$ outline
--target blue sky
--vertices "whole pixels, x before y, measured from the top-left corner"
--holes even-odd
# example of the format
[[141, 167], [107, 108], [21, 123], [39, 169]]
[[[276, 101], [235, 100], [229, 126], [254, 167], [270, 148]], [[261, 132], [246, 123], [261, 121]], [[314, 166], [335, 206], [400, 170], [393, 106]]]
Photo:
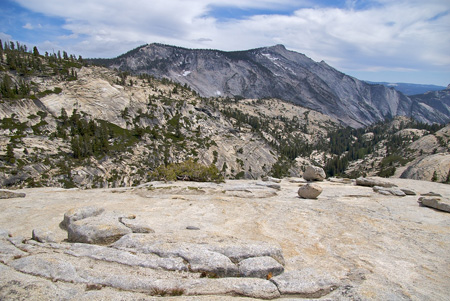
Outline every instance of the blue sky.
[[288, 49], [303, 53], [317, 61], [325, 60], [328, 64], [343, 72], [364, 80], [429, 84], [447, 86], [450, 82], [450, 0], [350, 0], [344, 1], [276, 0], [146, 0], [124, 1], [120, 0], [0, 0], [0, 39], [16, 41], [38, 47], [41, 52], [62, 50], [85, 57], [114, 57], [143, 44], [156, 42], [191, 48], [202, 48], [226, 50], [242, 50], [278, 44], [284, 44]]

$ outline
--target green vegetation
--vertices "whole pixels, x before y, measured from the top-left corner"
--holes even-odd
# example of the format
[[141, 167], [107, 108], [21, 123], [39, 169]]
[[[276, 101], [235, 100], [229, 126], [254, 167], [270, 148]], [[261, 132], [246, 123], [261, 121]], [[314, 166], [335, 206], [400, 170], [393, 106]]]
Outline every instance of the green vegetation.
[[45, 55], [41, 55], [35, 46], [32, 50], [28, 50], [26, 45], [22, 45], [18, 42], [3, 43], [0, 39], [0, 70], [13, 72], [17, 78], [13, 78], [10, 74], [4, 73], [0, 79], [0, 99], [18, 99], [30, 97], [42, 97], [52, 93], [60, 93], [62, 89], [58, 88], [41, 92], [36, 90], [36, 85], [28, 79], [31, 76], [36, 76], [45, 77], [56, 76], [61, 80], [70, 81], [78, 79], [77, 69], [81, 68], [85, 64], [81, 56], [77, 58], [73, 55], [68, 55], [66, 51], [50, 54], [46, 52]]
[[[403, 122], [396, 128], [390, 128], [390, 120], [386, 120], [375, 124], [366, 128], [354, 129], [348, 127], [328, 133], [329, 143], [329, 152], [334, 155], [332, 159], [328, 160], [324, 169], [328, 176], [338, 176], [342, 175], [347, 176], [345, 172], [350, 162], [365, 158], [373, 153], [374, 149], [381, 146], [380, 143], [385, 140], [387, 142], [382, 146], [386, 148], [386, 155], [379, 165], [380, 170], [378, 175], [382, 177], [388, 177], [394, 174], [397, 166], [403, 165], [408, 162], [408, 154], [406, 148], [411, 138], [394, 134], [404, 128], [421, 129], [425, 129], [431, 133], [435, 132], [443, 127], [443, 125], [433, 124], [431, 125], [412, 121], [407, 123]], [[363, 135], [367, 133], [372, 133], [374, 137], [368, 138]], [[361, 175], [353, 173], [352, 177], [357, 177]]]
[[180, 180], [187, 181], [210, 182], [219, 182], [223, 181], [223, 178], [216, 166], [212, 164], [210, 166], [206, 166], [198, 163], [191, 159], [190, 159], [181, 163], [173, 163], [166, 165], [162, 165], [154, 171], [150, 173], [150, 179], [155, 180], [171, 181]]

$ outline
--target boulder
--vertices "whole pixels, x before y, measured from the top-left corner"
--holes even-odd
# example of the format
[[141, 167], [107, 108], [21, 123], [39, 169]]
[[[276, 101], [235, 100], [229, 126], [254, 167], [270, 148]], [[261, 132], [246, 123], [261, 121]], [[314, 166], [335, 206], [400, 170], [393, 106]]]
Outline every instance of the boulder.
[[319, 185], [313, 184], [307, 184], [299, 188], [298, 193], [299, 197], [306, 199], [315, 199], [321, 194], [323, 190]]
[[450, 200], [437, 197], [420, 197], [419, 199], [419, 203], [424, 206], [436, 209], [442, 211], [446, 212], [450, 212]]
[[109, 244], [115, 242], [123, 236], [132, 232], [132, 230], [120, 222], [119, 215], [103, 213], [98, 215], [88, 217], [75, 221], [71, 222], [67, 225], [68, 239], [71, 242], [77, 242], [95, 244]]
[[87, 206], [89, 207], [73, 208], [71, 209], [64, 214], [64, 218], [60, 225], [63, 229], [67, 229], [70, 223], [89, 217], [96, 216], [97, 216], [101, 214], [106, 210], [103, 208], [92, 206]]
[[55, 243], [56, 241], [55, 235], [53, 232], [40, 229], [33, 229], [32, 232], [32, 239], [39, 242], [44, 243]]
[[309, 165], [311, 166], [308, 166], [303, 174], [303, 178], [308, 181], [322, 181], [326, 178], [326, 174], [324, 170], [320, 167]]
[[284, 268], [281, 264], [271, 257], [267, 256], [262, 257], [256, 257], [250, 258], [243, 260], [239, 263], [239, 273], [241, 277], [251, 277], [258, 278], [269, 279], [273, 276], [277, 276], [284, 272]]
[[4, 189], [0, 189], [0, 199], [20, 198], [22, 198], [26, 196], [26, 194], [25, 193], [17, 192], [9, 190]]
[[405, 193], [405, 195], [416, 195], [417, 193], [413, 190], [409, 189], [401, 188], [401, 191]]
[[373, 187], [376, 186], [389, 188], [392, 187], [396, 187], [398, 186], [394, 184], [389, 182], [378, 179], [372, 178], [366, 178], [360, 177], [356, 179], [356, 185], [363, 186]]

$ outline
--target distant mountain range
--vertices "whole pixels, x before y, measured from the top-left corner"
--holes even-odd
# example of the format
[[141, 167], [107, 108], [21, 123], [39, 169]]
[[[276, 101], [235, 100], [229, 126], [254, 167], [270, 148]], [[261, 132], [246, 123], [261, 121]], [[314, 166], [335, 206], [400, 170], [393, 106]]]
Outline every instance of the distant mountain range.
[[[222, 96], [253, 98], [279, 98], [315, 110], [335, 118], [344, 124], [356, 128], [365, 126], [384, 119], [396, 116], [410, 116], [421, 122], [434, 123], [445, 123], [450, 121], [449, 106], [440, 102], [431, 102], [423, 103], [420, 98], [413, 99], [394, 89], [378, 84], [370, 84], [347, 75], [331, 67], [323, 61], [318, 63], [302, 54], [288, 50], [282, 45], [241, 51], [227, 52], [216, 50], [189, 49], [161, 44], [148, 44], [135, 49], [114, 59], [104, 59], [90, 60], [95, 63], [135, 74], [145, 73], [160, 78], [164, 77], [183, 84], [187, 84], [205, 97]], [[447, 110], [441, 110], [443, 105]]]
[[430, 91], [438, 91], [446, 89], [446, 87], [444, 86], [430, 85], [422, 84], [402, 83], [398, 83], [380, 82], [364, 81], [370, 84], [379, 84], [392, 88], [396, 89], [396, 90], [401, 92], [406, 95], [412, 95], [423, 94]]

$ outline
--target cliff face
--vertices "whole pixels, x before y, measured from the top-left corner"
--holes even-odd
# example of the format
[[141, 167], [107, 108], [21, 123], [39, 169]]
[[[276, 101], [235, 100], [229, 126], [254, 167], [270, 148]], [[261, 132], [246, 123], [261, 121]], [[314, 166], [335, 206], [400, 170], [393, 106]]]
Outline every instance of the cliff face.
[[425, 103], [419, 98], [410, 98], [392, 88], [381, 85], [371, 85], [342, 73], [323, 62], [317, 63], [304, 55], [287, 49], [282, 45], [235, 52], [226, 52], [215, 50], [194, 50], [158, 44], [150, 44], [134, 50], [115, 59], [100, 61], [107, 66], [137, 73], [145, 73], [160, 77], [166, 77], [183, 84], [187, 84], [204, 96], [241, 96], [247, 98], [278, 98], [295, 103], [328, 115], [339, 120], [344, 124], [354, 127], [361, 127], [394, 116], [407, 116], [429, 123], [437, 122], [444, 123], [450, 121], [450, 112], [441, 110], [441, 103]]

